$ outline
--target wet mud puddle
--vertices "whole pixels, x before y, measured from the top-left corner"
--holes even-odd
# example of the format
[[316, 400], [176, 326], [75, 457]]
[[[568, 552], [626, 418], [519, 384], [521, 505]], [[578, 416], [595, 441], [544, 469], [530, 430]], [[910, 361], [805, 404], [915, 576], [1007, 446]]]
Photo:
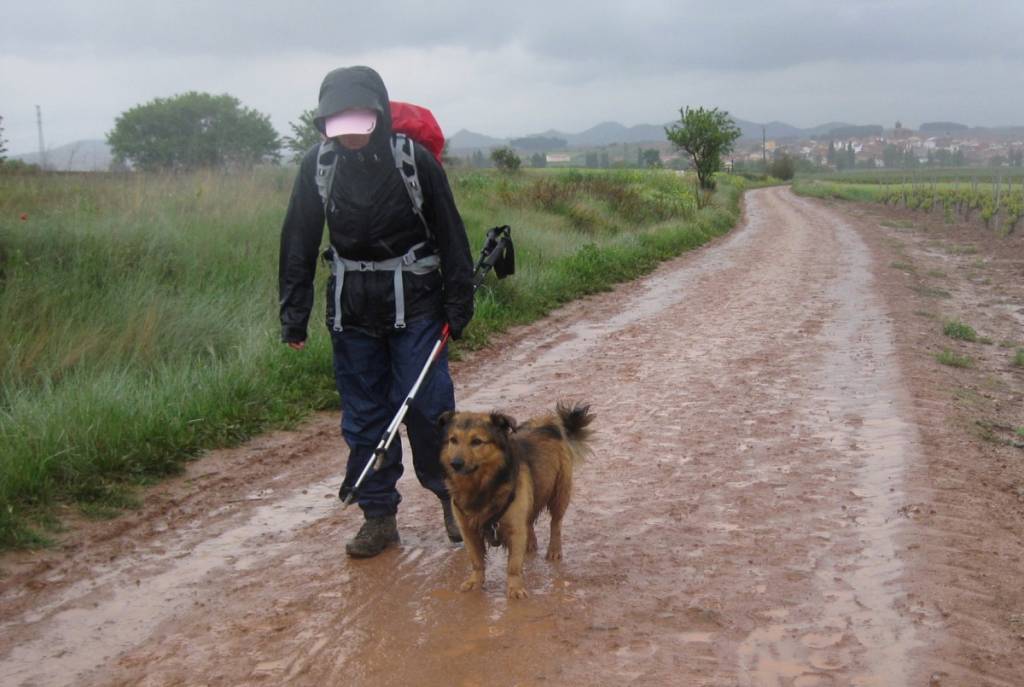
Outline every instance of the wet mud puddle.
[[[910, 403], [895, 367], [891, 328], [870, 286], [870, 258], [867, 248], [850, 226], [806, 201], [797, 201], [804, 215], [821, 226], [833, 225], [840, 252], [840, 269], [826, 296], [833, 304], [833, 315], [819, 336], [826, 346], [822, 354], [820, 383], [800, 412], [807, 420], [803, 430], [821, 441], [821, 459], [842, 463], [852, 502], [841, 507], [840, 531], [860, 544], [860, 549], [838, 557], [825, 550], [815, 557], [813, 583], [818, 592], [813, 607], [779, 608], [769, 615], [774, 622], [754, 631], [740, 646], [739, 655], [743, 671], [741, 685], [863, 685], [880, 686], [909, 684], [908, 656], [918, 645], [912, 626], [896, 609], [906, 594], [899, 582], [905, 571], [897, 550], [903, 524], [898, 515], [907, 463], [920, 452], [916, 427], [903, 418]], [[827, 550], [837, 535], [826, 531], [814, 535]]]

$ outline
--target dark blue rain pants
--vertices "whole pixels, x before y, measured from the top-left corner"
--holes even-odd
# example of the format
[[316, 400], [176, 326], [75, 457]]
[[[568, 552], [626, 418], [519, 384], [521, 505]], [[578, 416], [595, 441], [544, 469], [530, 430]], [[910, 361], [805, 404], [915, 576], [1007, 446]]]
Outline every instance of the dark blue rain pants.
[[[332, 333], [335, 381], [342, 403], [341, 431], [350, 451], [340, 497], [345, 498], [416, 380], [441, 332], [442, 323], [428, 318], [409, 322], [406, 328], [381, 337], [375, 337], [350, 329]], [[420, 483], [440, 498], [449, 498], [440, 465], [441, 435], [436, 421], [443, 412], [455, 409], [454, 393], [445, 350], [432, 367], [404, 420], [413, 455], [413, 465]], [[357, 501], [367, 517], [395, 514], [401, 498], [396, 485], [403, 472], [401, 440], [395, 437], [382, 468], [369, 474], [360, 488]]]

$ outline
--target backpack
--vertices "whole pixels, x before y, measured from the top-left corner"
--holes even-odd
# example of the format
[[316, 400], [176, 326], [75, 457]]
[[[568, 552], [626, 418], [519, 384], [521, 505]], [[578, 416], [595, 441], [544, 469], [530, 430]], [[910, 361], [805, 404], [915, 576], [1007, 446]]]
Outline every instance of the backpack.
[[445, 140], [442, 130], [430, 110], [417, 105], [395, 101], [391, 101], [390, 108], [392, 119], [392, 128], [395, 133], [405, 134], [428, 149], [441, 164]]

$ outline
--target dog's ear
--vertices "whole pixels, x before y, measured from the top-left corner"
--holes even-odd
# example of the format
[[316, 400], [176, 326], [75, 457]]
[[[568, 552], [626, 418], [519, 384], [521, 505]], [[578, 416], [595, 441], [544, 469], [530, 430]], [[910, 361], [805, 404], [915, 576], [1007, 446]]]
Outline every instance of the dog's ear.
[[437, 421], [437, 425], [442, 431], [446, 430], [455, 413], [454, 411], [445, 411], [438, 417]]
[[492, 424], [503, 432], [507, 434], [515, 431], [517, 426], [516, 420], [508, 415], [496, 412], [492, 412], [490, 415], [490, 419]]

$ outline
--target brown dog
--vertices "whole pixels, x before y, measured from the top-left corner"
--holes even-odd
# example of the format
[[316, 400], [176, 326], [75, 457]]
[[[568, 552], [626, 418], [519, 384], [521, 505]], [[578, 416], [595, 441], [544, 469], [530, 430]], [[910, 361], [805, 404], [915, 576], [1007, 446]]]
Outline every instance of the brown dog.
[[499, 413], [444, 413], [439, 420], [445, 437], [441, 456], [456, 517], [472, 566], [472, 573], [460, 588], [465, 591], [483, 587], [485, 567], [485, 543], [508, 547], [508, 598], [518, 599], [528, 596], [521, 580], [524, 555], [537, 549], [534, 523], [542, 509], [547, 508], [551, 516], [550, 536], [546, 558], [552, 561], [561, 559], [561, 523], [570, 501], [573, 467], [588, 451], [589, 426], [593, 419], [588, 405], [570, 406], [559, 402], [555, 413], [533, 419], [518, 427], [514, 419]]

